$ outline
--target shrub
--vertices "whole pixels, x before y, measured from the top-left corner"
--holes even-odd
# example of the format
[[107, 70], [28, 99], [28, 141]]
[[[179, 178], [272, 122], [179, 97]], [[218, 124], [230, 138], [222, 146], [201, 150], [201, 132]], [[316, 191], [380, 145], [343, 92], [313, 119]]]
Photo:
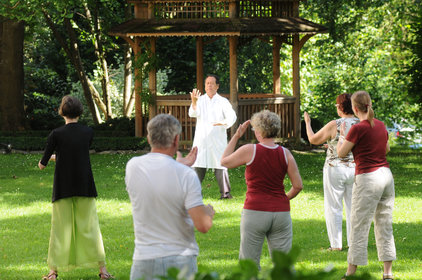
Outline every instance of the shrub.
[[[113, 150], [142, 150], [147, 148], [148, 144], [146, 138], [124, 137], [94, 137], [93, 142], [90, 148], [98, 152], [100, 151]], [[18, 137], [4, 136], [0, 136], [0, 143], [5, 144], [11, 144], [13, 149], [17, 150], [32, 151], [41, 151], [45, 149], [46, 141], [48, 136], [40, 137], [24, 136]]]
[[[259, 271], [257, 265], [251, 260], [240, 260], [237, 268], [229, 274], [225, 275], [220, 275], [215, 272], [200, 272], [196, 273], [194, 279], [197, 280], [273, 280], [309, 280], [332, 279], [336, 271], [329, 267], [324, 270], [320, 271], [304, 272], [295, 270], [294, 265], [296, 262], [300, 252], [299, 248], [293, 247], [288, 254], [276, 251], [273, 252], [273, 267], [269, 273]], [[186, 279], [185, 271], [174, 268], [170, 268], [168, 271], [168, 275], [164, 277], [159, 277], [163, 280], [177, 280]], [[356, 275], [347, 277], [348, 280], [368, 280], [373, 279], [368, 273], [364, 273], [358, 276]]]

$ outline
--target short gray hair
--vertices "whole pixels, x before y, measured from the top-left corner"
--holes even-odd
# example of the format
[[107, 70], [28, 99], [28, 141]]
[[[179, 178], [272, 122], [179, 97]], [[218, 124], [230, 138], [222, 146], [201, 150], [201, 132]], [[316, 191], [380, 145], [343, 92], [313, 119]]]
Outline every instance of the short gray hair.
[[268, 110], [264, 110], [254, 114], [253, 115], [251, 119], [251, 124], [253, 128], [258, 129], [261, 133], [262, 137], [267, 138], [275, 138], [278, 136], [281, 129], [281, 121], [279, 116], [275, 113]]
[[170, 147], [174, 140], [176, 136], [180, 134], [182, 130], [180, 123], [176, 118], [171, 115], [167, 114], [159, 114], [150, 120], [147, 125], [147, 129], [149, 141], [151, 146], [157, 148], [166, 148]]

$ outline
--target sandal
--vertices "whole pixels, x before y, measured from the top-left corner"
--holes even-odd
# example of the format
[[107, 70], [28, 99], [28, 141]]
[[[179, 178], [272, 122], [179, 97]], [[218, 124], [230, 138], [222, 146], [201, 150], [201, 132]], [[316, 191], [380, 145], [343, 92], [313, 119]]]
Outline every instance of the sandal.
[[114, 276], [108, 273], [100, 273], [99, 275], [100, 279], [114, 279]]
[[58, 275], [57, 272], [53, 271], [54, 272], [50, 272], [48, 275], [44, 275], [42, 279], [45, 280], [53, 280], [57, 279]]
[[393, 275], [391, 274], [383, 274], [383, 280], [394, 280]]
[[342, 251], [342, 248], [332, 248], [331, 246], [327, 248], [327, 251]]

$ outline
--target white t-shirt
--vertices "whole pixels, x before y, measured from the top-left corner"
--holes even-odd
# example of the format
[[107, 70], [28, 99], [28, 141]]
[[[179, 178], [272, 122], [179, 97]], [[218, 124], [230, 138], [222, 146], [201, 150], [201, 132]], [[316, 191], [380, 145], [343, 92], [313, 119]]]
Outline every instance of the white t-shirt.
[[133, 260], [142, 260], [177, 255], [198, 255], [199, 249], [195, 239], [193, 222], [188, 214], [187, 210], [197, 206], [203, 205], [200, 182], [194, 170], [176, 161], [172, 157], [159, 153], [149, 153], [142, 156], [132, 158], [127, 164], [125, 180], [131, 202], [135, 236], [135, 247]]
[[[228, 100], [217, 93], [211, 99], [206, 93], [198, 98], [196, 111], [190, 106], [189, 110], [189, 116], [197, 119], [193, 146], [198, 147], [198, 153], [196, 161], [193, 165], [193, 167], [227, 169], [221, 165], [221, 158], [227, 145], [227, 129], [231, 127], [236, 121], [236, 114]], [[221, 126], [214, 126], [215, 123], [219, 123], [224, 124]]]

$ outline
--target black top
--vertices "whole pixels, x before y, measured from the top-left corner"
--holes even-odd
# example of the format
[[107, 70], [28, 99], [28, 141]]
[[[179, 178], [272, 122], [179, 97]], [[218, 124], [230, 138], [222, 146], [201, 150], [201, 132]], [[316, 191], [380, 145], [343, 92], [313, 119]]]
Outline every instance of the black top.
[[52, 200], [53, 202], [59, 199], [76, 196], [91, 197], [96, 197], [97, 195], [90, 162], [89, 150], [93, 137], [93, 130], [86, 126], [76, 123], [70, 123], [52, 131], [48, 137], [47, 144], [41, 163], [46, 166], [50, 158], [54, 151], [56, 152], [56, 163], [53, 188]]

